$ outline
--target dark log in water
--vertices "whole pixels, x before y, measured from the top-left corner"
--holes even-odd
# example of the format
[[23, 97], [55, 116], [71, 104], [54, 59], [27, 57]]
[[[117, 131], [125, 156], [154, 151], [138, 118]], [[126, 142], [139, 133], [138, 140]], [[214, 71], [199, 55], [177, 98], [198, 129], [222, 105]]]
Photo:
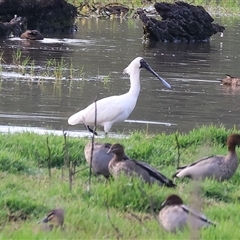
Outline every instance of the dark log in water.
[[[7, 22], [11, 19], [16, 15], [27, 18], [27, 29], [36, 29], [41, 32], [48, 31], [62, 31], [69, 30], [73, 29], [75, 21], [75, 17], [77, 16], [77, 9], [72, 5], [68, 3], [64, 0], [43, 0], [39, 1], [25, 0], [0, 0], [0, 20], [3, 22]], [[3, 35], [0, 32], [1, 36], [7, 36]]]
[[17, 15], [15, 15], [13, 19], [12, 19], [8, 22], [0, 22], [0, 37], [9, 37], [10, 34], [13, 34], [15, 36], [20, 36], [18, 35], [22, 32], [22, 28], [23, 26], [26, 22], [27, 21], [26, 18], [21, 17], [17, 17]]
[[143, 23], [144, 34], [146, 39], [158, 41], [165, 41], [172, 42], [176, 41], [184, 42], [205, 41], [209, 41], [210, 37], [218, 32], [223, 32], [225, 28], [216, 23], [217, 24], [213, 23], [214, 19], [208, 14], [202, 6], [196, 6], [183, 2], [176, 2], [173, 4], [161, 2], [162, 3], [155, 3], [154, 7], [159, 14], [162, 18], [162, 20], [158, 20], [152, 17], [147, 17], [142, 9], [139, 9], [138, 12], [140, 18]]

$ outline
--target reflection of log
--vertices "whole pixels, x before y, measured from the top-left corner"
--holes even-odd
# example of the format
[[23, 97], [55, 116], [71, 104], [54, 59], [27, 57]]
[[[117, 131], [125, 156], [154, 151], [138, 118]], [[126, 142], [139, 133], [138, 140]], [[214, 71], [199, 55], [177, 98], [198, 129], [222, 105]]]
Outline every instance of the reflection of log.
[[221, 80], [222, 84], [225, 85], [236, 87], [234, 86], [240, 86], [240, 78], [235, 77], [230, 75], [226, 75], [226, 77]]
[[21, 40], [22, 39], [33, 40], [43, 40], [44, 38], [43, 36], [39, 31], [35, 30], [26, 30], [25, 32], [20, 35]]
[[46, 31], [55, 31], [60, 30], [60, 31], [72, 29], [77, 15], [77, 8], [70, 4], [65, 0], [43, 0], [39, 1], [33, 0], [0, 0], [0, 20], [4, 22], [9, 21], [12, 17], [15, 14], [26, 17], [27, 21], [27, 29], [37, 29], [41, 31], [41, 32]]
[[13, 19], [11, 21], [7, 22], [0, 22], [0, 37], [10, 37], [8, 36], [12, 33], [15, 36], [19, 36], [19, 35], [22, 31], [22, 27], [25, 22], [26, 22], [26, 18], [19, 17], [18, 18], [16, 14]]
[[139, 9], [138, 12], [140, 18], [143, 23], [144, 33], [145, 37], [151, 40], [162, 41], [170, 41], [168, 42], [179, 41], [187, 42], [194, 41], [208, 41], [210, 37], [218, 32], [222, 32], [226, 29], [224, 27], [217, 24], [212, 23], [214, 20], [205, 10], [202, 6], [194, 6], [184, 2], [176, 2], [173, 4], [161, 2], [162, 3], [155, 3], [154, 7], [163, 19], [160, 21], [154, 18], [146, 16], [146, 15], [142, 9]]

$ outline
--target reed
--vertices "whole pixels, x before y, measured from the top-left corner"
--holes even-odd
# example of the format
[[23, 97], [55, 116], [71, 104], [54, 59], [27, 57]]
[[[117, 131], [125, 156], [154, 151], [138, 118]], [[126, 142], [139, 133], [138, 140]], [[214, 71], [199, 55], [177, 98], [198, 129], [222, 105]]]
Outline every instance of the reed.
[[54, 73], [55, 80], [61, 80], [63, 77], [63, 72], [66, 65], [64, 63], [64, 59], [62, 58], [59, 60], [55, 59], [54, 58], [52, 62], [54, 70], [53, 71], [53, 75]]
[[13, 64], [18, 66], [18, 68], [21, 64], [22, 53], [21, 49], [18, 48], [17, 50], [13, 52], [12, 58], [13, 60]]

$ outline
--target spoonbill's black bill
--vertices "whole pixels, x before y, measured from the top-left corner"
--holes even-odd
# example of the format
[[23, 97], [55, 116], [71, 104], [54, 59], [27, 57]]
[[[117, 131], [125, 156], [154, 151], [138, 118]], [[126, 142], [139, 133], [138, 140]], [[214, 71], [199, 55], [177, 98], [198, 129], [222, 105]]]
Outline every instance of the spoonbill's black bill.
[[143, 58], [140, 62], [141, 66], [141, 68], [144, 68], [150, 72], [160, 80], [166, 87], [170, 89], [171, 87], [171, 85], [167, 82], [154, 71], [144, 59]]

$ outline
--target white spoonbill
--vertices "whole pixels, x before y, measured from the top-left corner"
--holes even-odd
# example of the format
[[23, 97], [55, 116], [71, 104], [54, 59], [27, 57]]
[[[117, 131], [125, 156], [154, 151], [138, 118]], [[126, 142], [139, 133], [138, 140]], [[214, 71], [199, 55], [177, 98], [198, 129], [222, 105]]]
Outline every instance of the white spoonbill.
[[[158, 78], [167, 88], [171, 88], [170, 84], [169, 84], [154, 71], [145, 60], [141, 57], [137, 57], [131, 62], [127, 68], [125, 68], [123, 73], [127, 73], [130, 77], [130, 88], [128, 92], [122, 95], [112, 96], [98, 100], [99, 101], [94, 102], [84, 109], [76, 113], [69, 117], [68, 122], [69, 125], [84, 124], [90, 132], [94, 131], [89, 126], [94, 126], [95, 122], [95, 115], [96, 117], [96, 126], [103, 126], [106, 134], [109, 132], [112, 126], [116, 122], [121, 122], [127, 119], [135, 107], [140, 91], [140, 72], [141, 68], [144, 68], [150, 72]], [[96, 114], [94, 113], [96, 109]], [[96, 135], [98, 134], [94, 132]]]

